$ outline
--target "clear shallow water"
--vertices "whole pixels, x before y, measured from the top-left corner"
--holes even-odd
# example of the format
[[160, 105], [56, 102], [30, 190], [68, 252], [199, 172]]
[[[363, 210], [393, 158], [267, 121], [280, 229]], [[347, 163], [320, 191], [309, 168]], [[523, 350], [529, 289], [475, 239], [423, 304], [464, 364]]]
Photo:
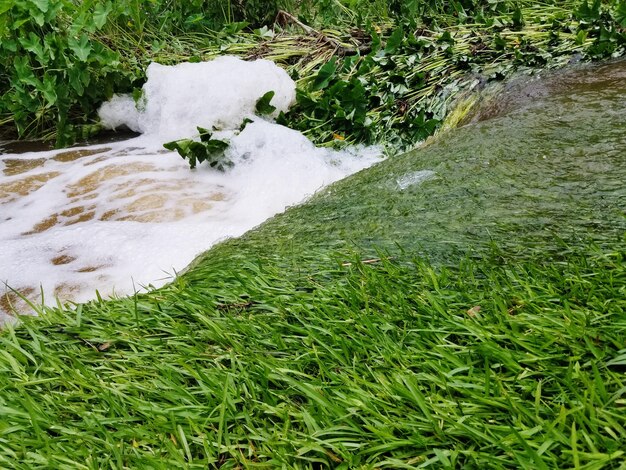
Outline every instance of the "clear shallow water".
[[457, 261], [464, 256], [492, 256], [494, 243], [505, 257], [515, 258], [537, 256], [558, 258], [561, 254], [591, 241], [601, 247], [623, 249], [625, 245], [626, 215], [626, 61], [618, 63], [582, 68], [519, 84], [492, 103], [486, 103], [473, 117], [470, 124], [445, 134], [426, 147], [385, 161], [332, 187], [306, 204], [268, 222], [261, 231], [251, 233], [208, 254], [208, 259], [230, 256], [278, 258], [295, 266], [311, 266], [330, 250], [357, 252], [364, 257], [376, 257], [381, 249], [399, 258], [420, 255], [437, 262]]

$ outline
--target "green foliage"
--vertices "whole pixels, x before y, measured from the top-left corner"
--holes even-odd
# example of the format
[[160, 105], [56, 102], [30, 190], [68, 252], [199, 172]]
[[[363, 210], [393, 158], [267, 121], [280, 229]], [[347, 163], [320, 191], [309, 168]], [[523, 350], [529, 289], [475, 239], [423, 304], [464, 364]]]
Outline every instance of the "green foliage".
[[574, 14], [580, 23], [579, 33], [583, 39], [590, 37], [595, 38], [593, 45], [589, 48], [588, 52], [589, 56], [596, 59], [615, 55], [622, 55], [626, 44], [626, 0], [614, 0], [610, 6], [603, 4], [601, 0], [582, 0], [582, 2]]
[[100, 103], [115, 91], [127, 91], [133, 80], [133, 71], [120, 65], [120, 55], [93, 37], [100, 34], [111, 10], [111, 2], [85, 2], [78, 8], [73, 2], [62, 0], [41, 0], [36, 1], [16, 0], [0, 10], [0, 65], [6, 78], [0, 82], [0, 115], [10, 114], [19, 137], [36, 137], [55, 127], [58, 145], [71, 143], [75, 134], [74, 125], [89, 123], [88, 119]]
[[[163, 144], [166, 149], [178, 152], [181, 157], [189, 162], [191, 169], [195, 168], [198, 163], [208, 162], [209, 166], [223, 172], [226, 171], [234, 166], [234, 162], [227, 158], [224, 152], [229, 147], [229, 142], [212, 138], [212, 132], [201, 127], [197, 127], [199, 133], [200, 143], [191, 139], [183, 139]], [[271, 101], [275, 95], [275, 91], [268, 91], [257, 101], [255, 109], [257, 115], [262, 116], [271, 114], [276, 110], [275, 106], [271, 105]], [[245, 117], [237, 132], [243, 131], [247, 125], [253, 121]]]
[[[145, 67], [154, 59], [164, 64], [203, 60], [224, 52], [251, 58], [266, 57], [280, 62], [299, 80], [298, 106], [280, 121], [305, 132], [317, 143], [330, 143], [337, 136], [350, 142], [387, 142], [391, 145], [407, 145], [431, 133], [445, 116], [451, 97], [461, 89], [460, 74], [485, 73], [488, 79], [498, 79], [520, 66], [543, 67], [561, 57], [576, 52], [593, 59], [622, 55], [626, 46], [626, 0], [569, 0], [548, 5], [509, 0], [370, 0], [269, 0], [194, 0], [189, 2], [96, 0], [17, 0], [3, 3], [0, 7], [0, 133], [6, 133], [8, 123], [20, 137], [55, 136], [59, 145], [67, 144], [86, 130], [93, 130], [96, 110], [113, 93], [131, 92], [142, 87]], [[272, 23], [279, 9], [287, 9], [312, 26], [332, 25], [334, 30], [306, 34], [291, 42], [288, 51], [280, 48], [286, 36], [265, 26]], [[280, 23], [289, 35], [296, 36], [302, 32], [298, 26]]]
[[272, 114], [276, 109], [276, 107], [270, 104], [273, 97], [274, 97], [275, 93], [274, 91], [268, 91], [257, 101], [255, 109], [257, 114], [261, 116]]
[[[626, 19], [621, 11], [626, 9], [624, 0], [609, 6], [596, 1], [591, 6], [583, 2], [576, 10], [571, 3], [562, 10], [548, 14], [540, 7], [524, 7], [524, 2], [412, 2], [402, 2], [396, 13], [408, 8], [418, 8], [422, 26], [417, 26], [416, 17], [408, 15], [379, 32], [371, 25], [365, 27], [367, 54], [336, 55], [318, 68], [316, 72], [300, 80], [296, 106], [280, 121], [305, 133], [318, 144], [341, 141], [371, 143], [385, 142], [397, 149], [408, 147], [434, 133], [447, 114], [448, 105], [452, 98], [475, 80], [475, 74], [481, 74], [486, 80], [501, 79], [518, 67], [541, 67], [566, 61], [573, 52], [581, 52], [593, 59], [624, 54], [626, 37], [620, 22]], [[479, 23], [466, 25], [471, 20]]]
[[69, 0], [16, 0], [3, 2], [0, 7], [0, 123], [12, 122], [15, 134], [22, 138], [55, 135], [59, 146], [69, 145], [82, 131], [81, 127], [94, 122], [95, 112], [103, 101], [111, 97], [113, 92], [124, 93], [139, 87], [144, 79], [144, 70], [153, 58], [145, 43], [157, 37], [151, 48], [161, 50], [160, 40], [168, 40], [170, 35], [203, 31], [209, 28], [222, 28], [224, 24], [240, 19], [253, 24], [263, 24], [278, 8], [289, 7], [289, 2], [236, 1], [231, 2], [194, 0], [190, 2], [92, 0], [77, 2]]
[[188, 161], [191, 169], [193, 169], [200, 163], [207, 162], [209, 166], [223, 172], [233, 167], [234, 163], [224, 155], [224, 151], [228, 148], [229, 143], [225, 141], [212, 138], [212, 133], [206, 129], [198, 127], [200, 138], [200, 142], [189, 139], [183, 139], [163, 144], [165, 148], [172, 151], [177, 151], [182, 158]]

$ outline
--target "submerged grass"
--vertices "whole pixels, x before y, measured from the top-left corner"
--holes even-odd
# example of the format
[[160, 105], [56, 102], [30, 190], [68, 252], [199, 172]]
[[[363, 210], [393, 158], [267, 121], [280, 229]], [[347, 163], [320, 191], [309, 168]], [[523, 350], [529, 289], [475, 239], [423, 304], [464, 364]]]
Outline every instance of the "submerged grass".
[[225, 468], [356, 468], [567, 468], [623, 468], [626, 428], [624, 375], [626, 344], [626, 266], [623, 249], [618, 252], [582, 251], [559, 263], [537, 260], [507, 264], [466, 260], [451, 267], [435, 267], [420, 259], [366, 263], [350, 258], [326, 259], [314, 273], [286, 270], [270, 260], [251, 262], [221, 254], [156, 293], [110, 302], [96, 302], [78, 307], [76, 311], [54, 310], [39, 319], [25, 319], [23, 325], [0, 335], [0, 466], [7, 468], [202, 468], [218, 466]]

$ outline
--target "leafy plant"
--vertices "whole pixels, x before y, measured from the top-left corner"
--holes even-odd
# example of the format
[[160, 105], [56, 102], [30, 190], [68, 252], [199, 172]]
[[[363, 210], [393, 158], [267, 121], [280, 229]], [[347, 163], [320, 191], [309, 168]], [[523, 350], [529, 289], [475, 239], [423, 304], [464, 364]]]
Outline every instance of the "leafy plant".
[[78, 130], [74, 126], [91, 123], [89, 118], [101, 102], [110, 96], [114, 91], [127, 91], [133, 80], [133, 71], [121, 66], [119, 54], [97, 39], [107, 21], [112, 9], [111, 2], [88, 1], [79, 6], [67, 0], [45, 0], [29, 1], [20, 0], [6, 3], [0, 10], [0, 66], [6, 79], [0, 82], [0, 115], [9, 114], [19, 137], [33, 137], [44, 134], [52, 128], [56, 128], [57, 145], [66, 145], [72, 142]]
[[276, 110], [275, 106], [271, 105], [271, 101], [275, 95], [275, 91], [269, 91], [263, 95], [257, 102], [255, 108], [257, 115], [261, 115], [260, 116], [272, 114]]
[[169, 150], [178, 152], [183, 159], [188, 160], [191, 169], [195, 169], [198, 163], [208, 162], [209, 166], [223, 172], [233, 167], [234, 163], [226, 157], [224, 151], [228, 148], [229, 143], [225, 141], [212, 138], [212, 133], [206, 129], [198, 127], [200, 138], [200, 142], [190, 139], [182, 139], [165, 143], [164, 147]]
[[[20, 137], [56, 137], [58, 146], [71, 143], [76, 137], [98, 131], [94, 115], [100, 104], [114, 93], [131, 92], [142, 87], [146, 65], [155, 60], [165, 64], [204, 60], [222, 53], [251, 58], [266, 57], [281, 63], [298, 81], [298, 104], [280, 121], [305, 133], [319, 145], [338, 141], [371, 143], [384, 141], [393, 146], [408, 146], [438, 126], [455, 94], [476, 74], [499, 80], [519, 66], [545, 67], [578, 52], [591, 59], [623, 55], [626, 45], [626, 0], [569, 0], [548, 6], [525, 0], [421, 0], [271, 0], [265, 3], [258, 0], [193, 0], [189, 2], [96, 0], [17, 0], [0, 4], [0, 135], [10, 129]], [[274, 30], [269, 27], [279, 9], [288, 9], [296, 21]], [[258, 109], [260, 115], [271, 113], [271, 98]], [[333, 30], [308, 28], [303, 22], [310, 21], [314, 27], [333, 26]]]

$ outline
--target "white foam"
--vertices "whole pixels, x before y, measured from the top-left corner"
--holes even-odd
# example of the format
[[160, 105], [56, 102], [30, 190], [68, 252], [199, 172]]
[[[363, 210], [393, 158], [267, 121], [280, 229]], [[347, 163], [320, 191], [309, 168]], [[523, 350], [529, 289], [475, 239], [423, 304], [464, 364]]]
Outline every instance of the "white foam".
[[114, 95], [111, 100], [103, 104], [99, 110], [99, 116], [101, 120], [101, 124], [108, 129], [116, 129], [125, 126], [135, 132], [142, 132], [142, 127], [139, 123], [139, 113], [136, 107], [136, 103], [131, 95]]
[[[20, 174], [0, 174], [0, 280], [17, 289], [44, 289], [46, 303], [53, 303], [56, 293], [64, 300], [85, 301], [94, 298], [96, 288], [103, 297], [113, 294], [126, 295], [149, 285], [157, 287], [169, 281], [196, 256], [224, 238], [238, 236], [291, 205], [299, 203], [324, 186], [371, 165], [381, 158], [378, 149], [364, 148], [341, 152], [317, 148], [300, 133], [259, 118], [238, 134], [231, 130], [223, 133], [232, 139], [227, 154], [236, 164], [232, 171], [221, 173], [202, 165], [192, 171], [177, 153], [164, 151], [162, 143], [173, 138], [188, 137], [197, 125], [208, 127], [215, 125], [238, 127], [242, 117], [252, 116], [257, 99], [272, 88], [279, 98], [273, 105], [285, 110], [293, 98], [293, 84], [283, 71], [267, 61], [248, 63], [226, 57], [209, 64], [184, 64], [174, 67], [151, 66], [146, 91], [147, 102], [144, 113], [129, 111], [129, 100], [117, 97], [104, 109], [110, 123], [138, 124], [147, 134], [129, 141], [78, 149], [101, 152], [70, 161], [59, 151], [0, 156], [0, 169], [8, 170], [8, 160], [43, 160], [42, 164]], [[17, 198], [5, 190], [29, 179], [37, 183]], [[202, 82], [207, 94], [201, 94], [199, 87]], [[199, 70], [212, 72], [200, 77]]]
[[143, 88], [143, 99], [145, 104], [140, 111], [128, 109], [128, 99], [116, 98], [102, 107], [100, 114], [103, 126], [114, 129], [124, 124], [145, 134], [158, 135], [163, 142], [197, 135], [196, 127], [200, 126], [209, 129], [238, 129], [245, 118], [253, 118], [257, 101], [268, 91], [275, 91], [271, 104], [277, 108], [272, 116], [276, 117], [281, 111], [287, 111], [295, 100], [295, 84], [284, 70], [267, 60], [248, 62], [234, 57], [224, 56], [209, 62], [193, 63], [184, 63], [174, 66], [168, 66], [152, 63], [146, 71], [147, 81]]
[[396, 180], [397, 185], [400, 190], [404, 190], [412, 186], [418, 185], [425, 181], [429, 180], [435, 177], [436, 173], [430, 170], [421, 170], [414, 172], [405, 174]]

